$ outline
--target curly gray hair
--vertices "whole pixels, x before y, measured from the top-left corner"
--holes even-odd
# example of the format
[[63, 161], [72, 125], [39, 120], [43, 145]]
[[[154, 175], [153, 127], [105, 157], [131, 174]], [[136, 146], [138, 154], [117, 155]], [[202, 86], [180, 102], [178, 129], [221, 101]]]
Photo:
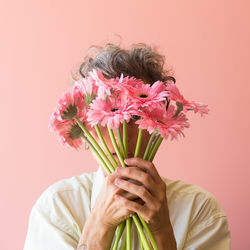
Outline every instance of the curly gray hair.
[[142, 43], [132, 44], [130, 49], [122, 49], [119, 45], [112, 43], [107, 43], [103, 46], [92, 45], [88, 48], [85, 56], [79, 68], [77, 74], [81, 77], [79, 78], [84, 78], [88, 76], [88, 72], [94, 69], [101, 70], [104, 76], [108, 79], [118, 77], [120, 77], [122, 72], [124, 77], [129, 76], [133, 76], [138, 79], [145, 81], [150, 84], [153, 84], [155, 81], [160, 80], [164, 82], [171, 81], [176, 82], [175, 78], [171, 75], [170, 70], [164, 68], [165, 60], [165, 56], [157, 52], [156, 48], [146, 44]]

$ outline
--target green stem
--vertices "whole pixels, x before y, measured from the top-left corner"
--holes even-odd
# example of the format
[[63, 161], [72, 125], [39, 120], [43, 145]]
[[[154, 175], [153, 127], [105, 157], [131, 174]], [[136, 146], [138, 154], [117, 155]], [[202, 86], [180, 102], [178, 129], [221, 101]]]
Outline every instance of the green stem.
[[152, 162], [157, 151], [160, 145], [163, 140], [163, 136], [162, 138], [161, 136], [157, 138], [156, 142], [155, 142], [152, 150], [149, 156], [148, 161]]
[[128, 156], [128, 152], [127, 141], [127, 124], [126, 120], [124, 120], [123, 125], [123, 142], [125, 154], [125, 158], [129, 157]]
[[[146, 231], [148, 235], [153, 247], [154, 247], [155, 250], [158, 250], [158, 248], [153, 236], [147, 224], [139, 214], [137, 214], [139, 219]], [[140, 154], [139, 153], [141, 143], [142, 135], [142, 131], [143, 130], [139, 129], [138, 133], [136, 149], [135, 152], [134, 157], [136, 157]], [[151, 142], [152, 144], [152, 140], [153, 140], [152, 138]]]
[[[117, 130], [118, 134], [118, 140], [120, 138], [119, 142], [120, 144], [120, 148], [122, 148], [121, 145], [123, 146], [124, 150], [124, 157], [127, 157], [127, 126], [126, 121], [124, 121], [123, 126], [123, 140], [122, 142], [121, 137], [120, 135], [119, 137], [119, 132], [121, 131]], [[127, 239], [131, 241], [131, 236], [128, 235], [126, 234], [129, 234], [128, 230], [129, 225], [128, 224], [128, 218], [126, 221], [127, 228], [124, 241], [122, 247], [122, 249], [126, 250], [124, 249], [128, 246], [126, 245], [131, 246], [131, 244], [127, 244]], [[117, 144], [112, 132], [111, 131], [113, 130], [110, 130], [110, 136], [113, 144], [116, 149], [116, 151], [120, 151], [117, 148], [119, 147], [115, 145]], [[115, 242], [119, 242], [119, 239], [117, 234], [115, 241]], [[131, 219], [130, 217], [130, 221], [131, 223]], [[130, 231], [131, 233], [131, 229]], [[132, 234], [130, 233], [130, 235]], [[125, 224], [125, 221], [124, 222]]]
[[157, 133], [156, 129], [152, 134], [149, 140], [144, 154], [143, 159], [146, 160], [148, 156], [151, 149], [152, 143], [154, 139], [156, 134], [157, 134]]
[[122, 138], [120, 131], [120, 128], [117, 129], [118, 143], [119, 141], [120, 152], [122, 153], [122, 157], [125, 158], [125, 151]]
[[118, 164], [114, 157], [110, 151], [104, 139], [98, 126], [99, 125], [95, 125], [95, 128], [99, 138], [101, 141], [103, 146], [110, 157], [115, 167], [118, 167]]
[[142, 129], [138, 129], [138, 134], [136, 146], [135, 153], [134, 152], [134, 157], [137, 157], [139, 154], [141, 144], [142, 134], [143, 130]]
[[[131, 218], [133, 218], [135, 223], [136, 223], [137, 229], [141, 238], [142, 243], [145, 249], [150, 249], [150, 247], [148, 243], [147, 239], [143, 231], [142, 226], [142, 225], [139, 218], [137, 213]], [[142, 129], [138, 129], [138, 133], [136, 147], [134, 154], [134, 157], [137, 157], [139, 154], [141, 144], [142, 136]]]
[[[151, 147], [152, 147], [152, 149], [148, 158], [148, 161], [152, 162], [157, 151], [163, 139], [164, 138], [159, 135], [158, 135], [155, 141]], [[139, 214], [138, 215], [142, 224], [146, 231], [151, 243], [153, 247], [153, 249], [158, 250], [158, 248], [154, 238], [147, 224]]]
[[140, 233], [138, 233], [139, 242], [141, 250], [145, 250], [144, 249], [141, 237]]
[[126, 248], [126, 233], [125, 236], [124, 240], [122, 244], [122, 248], [120, 249], [125, 250]]
[[106, 163], [109, 168], [111, 172], [115, 171], [115, 170], [112, 164], [105, 154], [102, 149], [98, 144], [94, 138], [89, 132], [81, 121], [76, 117], [74, 118], [80, 127], [86, 135], [86, 136], [88, 139], [96, 149], [102, 157]]
[[92, 150], [95, 155], [96, 155], [100, 162], [103, 166], [106, 172], [109, 174], [112, 172], [110, 170], [104, 161], [101, 156], [96, 149], [92, 144], [87, 138], [86, 136], [82, 135], [82, 136], [88, 144]]
[[115, 241], [112, 247], [112, 250], [117, 250], [117, 249], [119, 242], [120, 239], [126, 225], [126, 223], [124, 220], [123, 222], [119, 224], [117, 233]]
[[127, 234], [125, 235], [127, 235], [126, 240], [126, 246], [127, 244], [126, 250], [131, 250], [131, 229], [132, 223], [132, 219], [131, 217], [127, 219], [126, 220], [126, 227], [127, 231], [126, 229]]
[[146, 237], [143, 231], [143, 229], [137, 214], [134, 214], [132, 217], [136, 225], [138, 231], [141, 237], [142, 242], [145, 249], [145, 250], [149, 250], [151, 249]]
[[[123, 149], [123, 154], [124, 158], [127, 158], [128, 156], [127, 138], [127, 124], [125, 120], [124, 119], [123, 126], [123, 141], [121, 140], [120, 131], [118, 128], [118, 137], [120, 145], [120, 148]], [[131, 250], [131, 232], [132, 222], [132, 218], [128, 218], [127, 220], [126, 218], [126, 248], [127, 250]]]
[[154, 238], [147, 224], [139, 214], [138, 215], [138, 216], [144, 228], [145, 229], [148, 236], [152, 245], [154, 250], [158, 250], [158, 247]]
[[156, 135], [152, 143], [150, 150], [148, 154], [147, 160], [148, 160], [151, 153], [158, 139], [159, 137], [160, 139], [160, 135], [158, 133], [157, 137]]
[[117, 155], [121, 163], [122, 167], [126, 167], [125, 162], [124, 164], [124, 160], [119, 150], [119, 148], [116, 141], [112, 128], [111, 130], [107, 124], [107, 126], [111, 140], [114, 147]]

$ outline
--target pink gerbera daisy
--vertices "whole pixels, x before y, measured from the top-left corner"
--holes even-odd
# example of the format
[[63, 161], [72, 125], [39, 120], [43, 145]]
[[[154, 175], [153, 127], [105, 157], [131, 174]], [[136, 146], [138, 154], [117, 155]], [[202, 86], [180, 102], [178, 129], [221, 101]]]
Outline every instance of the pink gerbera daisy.
[[58, 140], [64, 145], [68, 145], [78, 150], [82, 147], [83, 141], [82, 142], [82, 137], [84, 134], [80, 127], [79, 127], [77, 123], [72, 120], [63, 120], [59, 121], [57, 116], [53, 115], [52, 114], [50, 121], [51, 124], [49, 126], [50, 130], [56, 132], [58, 136]]
[[205, 114], [208, 114], [209, 110], [207, 107], [207, 105], [202, 104], [204, 103], [192, 101], [190, 102], [184, 98], [175, 84], [171, 82], [172, 83], [170, 83], [166, 85], [166, 89], [168, 92], [168, 97], [169, 99], [177, 102], [183, 104], [183, 111], [186, 112], [189, 110], [193, 110], [195, 113], [197, 112], [201, 114], [202, 117], [204, 113]]
[[95, 81], [90, 77], [86, 78], [83, 78], [79, 80], [74, 82], [74, 84], [73, 88], [74, 92], [78, 92], [79, 91], [83, 97], [86, 104], [89, 105], [92, 101], [92, 100], [96, 98], [98, 91], [98, 87], [95, 83]]
[[123, 75], [122, 73], [120, 78], [111, 79], [113, 83], [112, 83], [114, 88], [119, 92], [128, 92], [130, 88], [132, 93], [133, 89], [134, 88], [138, 89], [139, 88], [143, 85], [145, 85], [145, 83], [140, 79], [136, 79], [136, 78], [132, 76], [133, 77], [126, 76], [128, 77], [123, 77]]
[[55, 112], [51, 115], [49, 123], [49, 127], [51, 131], [55, 131], [59, 136], [60, 141], [64, 144], [66, 143], [75, 148], [79, 149], [82, 144], [82, 140], [81, 138], [83, 134], [75, 119], [73, 118], [77, 117], [80, 121], [85, 123], [87, 118], [86, 115], [87, 110], [84, 102], [83, 97], [80, 92], [75, 92], [71, 89], [69, 89], [63, 93], [63, 97], [59, 99], [57, 108]]
[[135, 86], [128, 86], [127, 88], [127, 92], [128, 98], [130, 98], [132, 102], [136, 105], [137, 108], [141, 107], [145, 107], [165, 100], [168, 94], [166, 90], [165, 91], [165, 86], [163, 82], [161, 81], [156, 81], [153, 85], [147, 84], [146, 84], [142, 81], [138, 82], [137, 82]]
[[76, 115], [78, 118], [82, 118], [83, 114], [83, 109], [84, 111], [85, 105], [84, 100], [82, 94], [78, 91], [74, 91], [74, 89], [70, 88], [68, 90], [64, 92], [62, 98], [61, 97], [58, 101], [58, 106], [57, 106], [55, 114], [57, 114], [59, 118], [59, 119], [66, 120], [70, 120], [74, 118]]
[[209, 106], [202, 103], [203, 102], [192, 101], [191, 102], [185, 103], [183, 107], [184, 112], [187, 112], [189, 110], [193, 110], [195, 114], [196, 112], [197, 114], [197, 112], [201, 114], [202, 117], [204, 114], [208, 114], [209, 110], [208, 107]]
[[132, 107], [131, 103], [120, 95], [113, 94], [113, 95], [107, 97], [106, 100], [99, 98], [97, 98], [93, 101], [87, 114], [88, 118], [86, 119], [90, 122], [91, 126], [95, 126], [94, 125], [99, 123], [103, 126], [109, 125], [108, 126], [112, 129], [118, 129], [121, 122], [122, 124], [125, 119], [128, 123], [130, 119], [132, 114]]
[[166, 105], [162, 103], [160, 103], [156, 104], [156, 105], [142, 109], [142, 113], [139, 115], [143, 118], [141, 119], [136, 121], [136, 124], [138, 124], [140, 129], [146, 129], [150, 134], [154, 132], [156, 130], [158, 130], [158, 132], [163, 138], [167, 139], [170, 134], [171, 136], [171, 141], [179, 135], [183, 135], [184, 138], [185, 136], [182, 131], [185, 127], [187, 128], [191, 125], [186, 121], [188, 120], [185, 114], [183, 113], [179, 113], [178, 116], [174, 117], [176, 111], [174, 105], [170, 105], [166, 111]]
[[[140, 79], [136, 79], [136, 78], [132, 76], [133, 77], [126, 76], [128, 77], [124, 77], [122, 72], [121, 77], [119, 77], [108, 79], [105, 78], [101, 70], [98, 70], [94, 69], [88, 73], [89, 75], [88, 79], [95, 84], [98, 88], [97, 93], [99, 98], [104, 99], [115, 91], [119, 93], [126, 92], [127, 94], [128, 90], [132, 93], [134, 92], [134, 89], [143, 91], [143, 95], [144, 99], [147, 93], [149, 93], [149, 89], [150, 85], [148, 83], [148, 86], [143, 89], [141, 88], [146, 84]], [[152, 92], [157, 92], [164, 91], [163, 84], [156, 83], [152, 89], [151, 94], [151, 95], [155, 93]]]
[[111, 90], [113, 86], [111, 81], [110, 80], [105, 78], [101, 70], [99, 70], [93, 69], [92, 71], [88, 72], [89, 76], [95, 81], [96, 86], [98, 86], [98, 97], [104, 99], [108, 94], [108, 96], [111, 95]]

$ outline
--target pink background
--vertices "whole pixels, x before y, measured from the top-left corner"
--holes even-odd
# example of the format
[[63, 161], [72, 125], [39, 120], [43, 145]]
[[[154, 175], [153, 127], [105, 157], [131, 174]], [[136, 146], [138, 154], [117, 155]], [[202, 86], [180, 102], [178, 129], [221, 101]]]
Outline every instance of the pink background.
[[1, 186], [0, 190], [1, 204], [1, 249], [22, 249], [26, 235], [29, 215], [31, 208], [42, 192], [50, 185], [62, 179], [83, 173], [95, 171], [98, 167], [89, 151], [78, 152], [73, 149], [61, 147], [54, 134], [49, 131], [47, 125], [50, 116], [56, 105], [57, 100], [69, 85], [69, 72], [78, 68], [86, 48], [93, 44], [101, 45], [105, 42], [117, 40], [117, 38], [111, 39], [113, 33], [121, 34], [123, 40], [122, 46], [126, 48], [132, 43], [141, 42], [157, 45], [160, 52], [166, 55], [166, 64], [173, 67], [179, 88], [187, 99], [205, 102], [211, 110], [208, 116], [202, 117], [189, 113], [191, 127], [185, 131], [186, 138], [175, 142], [166, 141], [160, 149], [155, 163], [161, 175], [171, 179], [180, 179], [186, 182], [199, 185], [215, 195], [228, 217], [232, 240], [232, 249], [250, 249], [249, 232], [250, 212], [249, 187], [249, 140], [250, 116], [249, 107], [250, 77], [249, 70], [250, 56], [249, 1], [202, 1], [198, 0], [182, 1], [93, 1], [28, 1], [3, 1], [0, 10], [1, 36], [0, 40], [1, 80], [0, 99], [1, 107], [0, 144]]

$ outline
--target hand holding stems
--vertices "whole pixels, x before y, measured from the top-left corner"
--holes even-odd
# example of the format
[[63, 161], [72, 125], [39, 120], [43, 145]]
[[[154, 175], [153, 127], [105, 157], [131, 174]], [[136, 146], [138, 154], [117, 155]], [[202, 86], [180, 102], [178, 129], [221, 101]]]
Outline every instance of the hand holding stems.
[[[151, 248], [148, 243], [142, 228], [141, 223], [145, 229], [148, 235], [154, 249], [158, 249], [157, 245], [151, 232], [147, 224], [140, 215], [136, 214], [132, 216], [137, 227], [139, 234], [140, 243], [142, 243], [146, 250]], [[134, 159], [137, 161], [140, 159], [142, 166], [145, 170], [145, 163], [150, 164], [151, 168], [151, 172], [157, 177], [155, 185], [154, 184], [153, 188], [157, 194], [156, 183], [159, 182], [164, 186], [166, 185], [159, 175], [152, 163], [142, 159], [138, 158], [132, 158], [127, 161]], [[141, 211], [145, 211], [144, 207], [137, 203], [129, 200], [121, 196], [120, 198], [122, 201], [124, 206], [129, 205], [128, 209], [136, 212]], [[162, 140], [155, 140], [155, 143], [152, 147], [153, 140], [155, 136], [155, 132], [151, 137], [147, 149], [147, 153], [152, 156], [151, 158], [152, 160]], [[114, 147], [123, 167], [123, 168], [118, 168], [126, 171], [132, 171], [127, 168], [124, 168], [124, 164], [122, 157], [119, 151], [118, 146], [115, 141], [114, 136], [112, 130], [108, 128]], [[124, 180], [123, 183], [126, 185], [128, 185], [127, 188], [132, 186], [137, 193], [134, 192], [134, 194], [140, 197], [143, 201], [149, 201], [152, 208], [155, 205], [151, 202], [155, 200], [148, 196], [148, 200], [140, 195], [138, 193], [138, 185], [136, 185]], [[131, 228], [130, 230], [131, 225], [130, 221], [128, 221], [132, 219], [126, 219], [127, 227], [127, 249], [130, 249], [132, 243], [129, 241], [131, 233]], [[137, 157], [139, 154], [140, 147], [142, 135], [142, 130], [138, 130], [138, 137], [134, 156]], [[114, 246], [115, 244], [114, 250], [117, 245], [121, 234], [120, 231], [124, 229], [124, 225], [121, 224], [118, 230], [118, 234]], [[166, 200], [166, 186], [164, 191], [162, 192]], [[144, 188], [139, 189], [146, 195]], [[146, 213], [152, 213], [149, 208]], [[132, 209], [131, 205], [132, 206], [136, 206], [136, 208]], [[128, 178], [134, 175], [127, 175]], [[125, 186], [124, 190], [129, 191]], [[158, 220], [155, 220], [156, 225], [158, 222]], [[153, 184], [152, 180], [149, 184]], [[129, 193], [133, 193], [132, 189], [131, 192]], [[144, 183], [142, 179], [141, 182]], [[120, 185], [117, 183], [118, 187]], [[123, 134], [126, 136], [126, 133]], [[154, 214], [151, 216], [155, 216]], [[166, 226], [167, 224], [163, 225]], [[118, 135], [119, 138], [119, 132]], [[126, 137], [125, 140], [126, 143]]]
[[[125, 160], [125, 163], [131, 167], [127, 168], [116, 168], [119, 178], [128, 178], [144, 184], [144, 185], [139, 186], [124, 180], [122, 180], [122, 183], [116, 185], [132, 194], [136, 195], [146, 202], [143, 204], [138, 204], [122, 197], [123, 201], [120, 199], [122, 205], [132, 211], [137, 212], [140, 219], [150, 239], [151, 243], [155, 243], [154, 239], [156, 240], [157, 244], [152, 244], [154, 249], [173, 249], [177, 249], [176, 241], [174, 235], [173, 229], [171, 224], [167, 202], [166, 191], [166, 185], [158, 173], [155, 167], [151, 162], [138, 158], [130, 158]], [[152, 240], [151, 232], [154, 237]]]
[[[121, 196], [119, 200], [122, 208], [124, 207], [131, 211], [137, 212], [141, 220], [143, 223], [143, 219], [146, 221], [150, 231], [147, 231], [147, 226], [144, 226], [148, 234], [152, 233], [159, 249], [177, 249], [176, 241], [170, 220], [168, 207], [166, 193], [166, 184], [161, 178], [153, 164], [140, 158], [130, 158], [125, 160], [125, 163], [131, 167], [125, 168], [117, 168], [116, 171], [118, 175], [119, 181], [114, 183], [120, 188], [127, 191], [132, 194], [136, 195], [146, 202], [142, 205], [129, 200]], [[120, 178], [132, 178], [134, 180], [144, 184], [144, 185], [139, 186], [122, 179]]]
[[117, 172], [114, 172], [108, 175], [107, 175], [92, 209], [91, 213], [86, 222], [84, 226], [82, 234], [79, 242], [79, 246], [85, 243], [88, 247], [88, 249], [110, 249], [111, 244], [114, 236], [115, 231], [117, 226], [129, 216], [135, 212], [129, 210], [125, 207], [121, 207], [118, 201], [114, 199], [116, 194], [123, 190], [115, 185], [115, 180], [117, 176]]
[[[159, 175], [155, 167], [151, 162], [144, 160], [140, 158], [128, 158], [124, 162], [131, 167], [123, 168], [120, 167], [116, 169], [117, 175], [118, 175], [115, 183], [118, 187], [138, 196], [146, 203], [143, 206], [137, 203], [120, 196], [119, 201], [121, 203], [121, 207], [125, 207], [132, 211], [138, 213], [147, 223], [152, 234], [166, 228], [166, 225], [168, 225], [169, 221], [166, 215], [168, 215], [168, 210], [166, 194], [166, 185]], [[122, 179], [123, 178], [130, 178], [144, 184], [139, 186], [135, 184]]]

